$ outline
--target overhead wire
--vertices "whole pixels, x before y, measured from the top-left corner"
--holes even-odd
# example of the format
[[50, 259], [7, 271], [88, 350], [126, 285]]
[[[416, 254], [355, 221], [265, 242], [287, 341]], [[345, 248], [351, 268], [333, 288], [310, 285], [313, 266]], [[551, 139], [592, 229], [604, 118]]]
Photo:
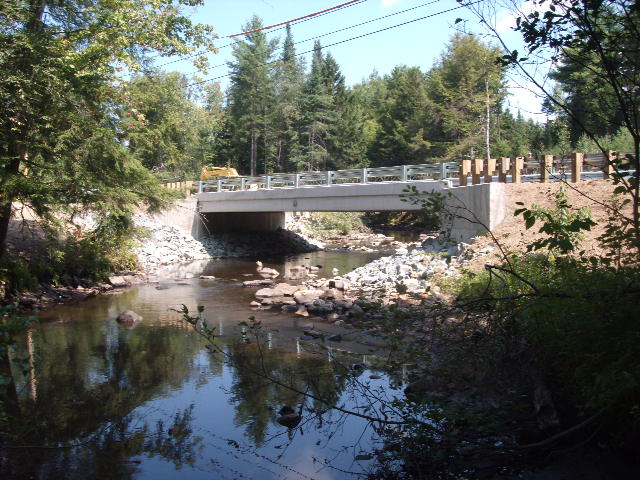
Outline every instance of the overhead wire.
[[326, 13], [331, 11], [340, 9], [349, 5], [360, 2], [358, 0], [350, 0], [350, 1], [313, 13], [300, 17], [268, 26], [262, 27], [231, 35], [227, 36], [230, 38], [247, 35], [255, 32], [267, 30], [312, 17]]
[[[443, 0], [432, 0], [432, 1], [412, 7], [396, 12], [372, 19], [356, 24], [345, 27], [329, 32], [292, 43], [294, 46], [331, 35], [354, 28], [385, 19], [420, 8], [432, 5], [440, 2]], [[214, 69], [220, 67], [225, 66], [226, 62], [211, 66], [209, 69]]]
[[[413, 23], [457, 10], [475, 4], [479, 3], [483, 0], [477, 0], [467, 4], [454, 7], [437, 12], [387, 27], [339, 41], [319, 47], [321, 50], [369, 36]], [[187, 86], [199, 85], [231, 76], [231, 73], [227, 73], [213, 78], [205, 79], [188, 84]], [[297, 53], [296, 57], [311, 53], [316, 49], [314, 49], [303, 52]], [[280, 60], [275, 60], [263, 63], [261, 66], [268, 65], [278, 62]]]
[[[281, 22], [285, 25], [283, 26], [275, 28], [268, 33], [271, 33], [285, 29], [287, 24], [291, 25], [295, 25], [319, 18], [326, 15], [335, 13], [342, 10], [367, 2], [369, 0], [355, 0], [354, 2], [346, 4], [338, 8], [329, 9], [323, 13], [318, 13], [312, 16], [306, 16], [286, 22]], [[208, 52], [206, 51], [201, 51], [191, 55], [172, 60], [155, 66], [157, 67], [161, 67], [193, 58]], [[235, 42], [232, 42], [217, 48], [218, 50], [232, 46]], [[222, 38], [230, 38], [235, 35], [229, 35]], [[221, 65], [218, 65], [213, 68]]]

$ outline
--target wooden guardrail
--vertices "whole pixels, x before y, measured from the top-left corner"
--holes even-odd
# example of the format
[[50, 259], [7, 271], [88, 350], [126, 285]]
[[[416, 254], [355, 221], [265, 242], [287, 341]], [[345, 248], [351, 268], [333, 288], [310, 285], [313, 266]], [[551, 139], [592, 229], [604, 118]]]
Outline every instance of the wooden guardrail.
[[458, 176], [460, 186], [473, 185], [481, 183], [491, 183], [495, 174], [499, 182], [521, 183], [524, 175], [530, 176], [534, 175], [539, 177], [539, 182], [544, 183], [561, 178], [568, 178], [573, 183], [579, 182], [583, 173], [588, 172], [601, 172], [602, 178], [606, 179], [610, 178], [614, 170], [614, 163], [620, 153], [609, 150], [607, 157], [601, 154], [587, 155], [578, 152], [572, 153], [569, 157], [563, 156], [543, 155], [536, 159], [526, 159], [522, 157], [502, 157], [498, 159], [465, 159], [460, 161]]

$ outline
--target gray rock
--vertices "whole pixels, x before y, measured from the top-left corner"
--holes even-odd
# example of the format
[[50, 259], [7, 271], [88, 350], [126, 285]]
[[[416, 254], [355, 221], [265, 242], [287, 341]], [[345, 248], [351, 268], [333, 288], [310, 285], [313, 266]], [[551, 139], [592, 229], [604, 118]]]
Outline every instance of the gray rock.
[[314, 289], [303, 289], [295, 292], [293, 296], [296, 302], [300, 304], [311, 304], [316, 300], [320, 298], [320, 297], [324, 292], [324, 290]]
[[112, 276], [108, 278], [109, 283], [115, 288], [124, 288], [130, 285], [126, 282], [126, 281], [123, 276]]

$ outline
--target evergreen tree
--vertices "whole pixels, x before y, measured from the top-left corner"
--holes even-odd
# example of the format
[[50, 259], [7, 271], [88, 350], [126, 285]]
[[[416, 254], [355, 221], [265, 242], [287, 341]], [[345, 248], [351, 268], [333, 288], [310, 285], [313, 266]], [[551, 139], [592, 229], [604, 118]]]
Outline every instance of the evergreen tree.
[[332, 100], [327, 89], [327, 82], [325, 76], [324, 61], [320, 41], [315, 41], [310, 72], [306, 80], [304, 88], [304, 97], [302, 102], [304, 114], [303, 121], [304, 143], [306, 163], [306, 169], [311, 170], [321, 169], [326, 163], [328, 155], [326, 141], [333, 113], [331, 109]]
[[289, 25], [287, 23], [286, 34], [282, 54], [276, 66], [276, 99], [272, 118], [276, 135], [276, 170], [281, 171], [296, 171], [302, 166], [303, 158], [302, 147], [300, 143], [300, 126], [302, 118], [302, 91], [304, 83], [304, 65], [296, 58], [293, 39]]
[[427, 139], [428, 127], [433, 111], [432, 102], [428, 99], [424, 74], [416, 67], [401, 66], [393, 69], [391, 74], [385, 77], [386, 91], [386, 97], [380, 107], [380, 130], [369, 152], [370, 159], [373, 165], [390, 165], [425, 163], [431, 144]]
[[[277, 45], [277, 40], [267, 41], [265, 34], [260, 30], [235, 41], [233, 49], [234, 61], [229, 63], [231, 74], [231, 82], [228, 94], [228, 113], [233, 126], [234, 136], [234, 158], [241, 170], [248, 170], [252, 176], [258, 174], [258, 156], [262, 161], [262, 171], [267, 171], [274, 160], [274, 135], [269, 122], [274, 102], [275, 91], [272, 58]], [[242, 29], [246, 31], [258, 29], [263, 26], [259, 17], [255, 16]]]
[[[491, 121], [499, 111], [505, 92], [504, 69], [496, 62], [501, 55], [500, 49], [483, 43], [474, 36], [466, 34], [456, 34], [452, 38], [440, 60], [428, 73], [428, 90], [437, 112], [435, 117], [438, 140], [452, 143], [446, 154], [452, 155], [469, 154], [473, 151], [475, 155], [482, 156], [486, 154], [485, 143], [485, 136], [488, 122], [492, 139], [495, 131]], [[490, 110], [488, 119], [487, 112], [487, 104]]]

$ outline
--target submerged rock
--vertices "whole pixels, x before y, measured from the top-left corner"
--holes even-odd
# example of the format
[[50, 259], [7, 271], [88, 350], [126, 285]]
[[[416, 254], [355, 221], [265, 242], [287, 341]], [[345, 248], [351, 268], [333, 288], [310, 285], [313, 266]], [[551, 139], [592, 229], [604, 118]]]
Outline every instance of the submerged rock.
[[133, 326], [142, 320], [142, 316], [138, 315], [135, 311], [127, 310], [118, 315], [116, 321], [120, 324], [126, 326]]

